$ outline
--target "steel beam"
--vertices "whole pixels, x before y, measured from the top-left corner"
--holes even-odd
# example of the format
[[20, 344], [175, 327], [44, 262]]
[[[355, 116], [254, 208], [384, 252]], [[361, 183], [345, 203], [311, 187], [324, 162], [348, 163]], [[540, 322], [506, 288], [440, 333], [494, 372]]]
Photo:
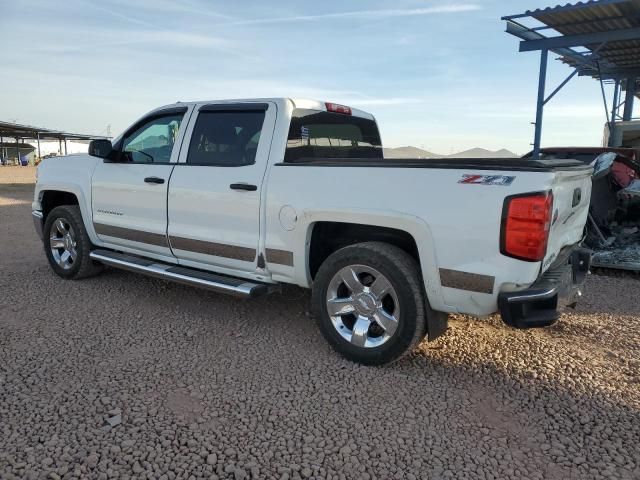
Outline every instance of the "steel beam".
[[538, 39], [527, 40], [520, 42], [519, 50], [522, 52], [558, 48], [566, 48], [597, 44], [604, 42], [610, 42], [628, 40], [640, 40], [640, 27], [608, 31], [566, 36], [566, 35], [554, 37]]
[[541, 139], [543, 115], [545, 100], [546, 75], [547, 71], [548, 55], [548, 49], [542, 49], [541, 52], [538, 89], [536, 114], [534, 140], [532, 158], [537, 160], [540, 156]]
[[574, 71], [568, 76], [565, 79], [544, 101], [543, 103], [545, 104], [549, 102], [570, 80], [578, 73], [578, 69], [574, 69]]
[[[545, 39], [546, 37], [514, 21], [510, 20], [506, 22], [506, 32], [526, 41]], [[581, 65], [587, 64], [594, 59], [592, 59], [568, 48], [556, 48], [554, 49], [549, 49], [562, 57], [570, 58], [578, 64]]]
[[[609, 68], [605, 67], [601, 69], [600, 74], [604, 80], [621, 78], [640, 77], [640, 68]], [[586, 70], [580, 69], [579, 76], [593, 76], [599, 74], [594, 70], [588, 71]]]
[[628, 78], [626, 82], [626, 93], [623, 114], [623, 121], [629, 121], [632, 119], [634, 102], [636, 91], [636, 80], [638, 80], [634, 77], [632, 78]]

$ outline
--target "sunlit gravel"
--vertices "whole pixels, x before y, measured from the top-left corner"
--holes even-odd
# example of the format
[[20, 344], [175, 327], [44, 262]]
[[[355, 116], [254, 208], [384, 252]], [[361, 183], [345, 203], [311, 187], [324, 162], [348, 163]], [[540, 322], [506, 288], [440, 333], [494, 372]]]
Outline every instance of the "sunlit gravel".
[[519, 332], [505, 327], [498, 318], [482, 320], [454, 316], [448, 334], [393, 365], [378, 368], [364, 367], [348, 362], [330, 350], [308, 315], [309, 293], [295, 287], [262, 299], [244, 301], [114, 270], [80, 282], [59, 280], [50, 270], [32, 226], [30, 208], [32, 185], [12, 185], [29, 173], [0, 167], [0, 300], [0, 478], [153, 478], [288, 479], [311, 478], [356, 479], [639, 479], [640, 470], [640, 280], [591, 276], [582, 305], [549, 329]]

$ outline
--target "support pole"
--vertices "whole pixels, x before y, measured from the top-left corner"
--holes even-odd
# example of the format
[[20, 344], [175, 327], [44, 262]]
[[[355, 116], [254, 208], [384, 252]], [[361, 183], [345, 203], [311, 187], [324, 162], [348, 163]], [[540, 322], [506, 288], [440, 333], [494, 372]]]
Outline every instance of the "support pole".
[[64, 145], [65, 155], [67, 155], [67, 140], [65, 136], [64, 141]]
[[19, 139], [20, 138], [16, 137], [16, 145], [17, 159], [17, 163], [19, 167], [21, 165], [20, 158], [20, 148]]
[[[616, 127], [616, 121], [618, 102], [618, 97], [620, 84], [620, 80], [616, 80], [615, 85], [612, 106], [610, 119], [608, 124], [609, 133], [607, 147], [616, 147], [620, 146], [621, 140], [621, 135], [618, 134], [618, 130]], [[604, 88], [602, 84], [602, 80], [600, 79], [602, 91], [604, 96]], [[606, 96], [605, 99], [605, 109], [606, 107]]]
[[630, 121], [632, 117], [633, 113], [633, 109], [634, 101], [636, 90], [636, 78], [628, 78], [626, 84], [626, 92], [624, 108], [623, 115], [623, 121]]
[[37, 141], [38, 157], [38, 161], [42, 160], [41, 159], [41, 154], [40, 137], [39, 132], [37, 132]]
[[4, 164], [4, 161], [6, 156], [5, 154], [4, 139], [1, 135], [0, 138], [0, 160], [2, 160], [0, 163], [0, 164]]
[[[631, 120], [633, 113], [633, 107], [636, 90], [636, 78], [630, 78], [626, 80], [626, 94], [624, 104], [624, 108], [622, 116], [622, 121], [627, 121]], [[608, 147], [619, 147], [623, 146], [623, 132], [621, 128], [615, 124], [615, 117], [612, 117], [609, 130], [609, 138]]]
[[535, 126], [534, 141], [532, 157], [534, 159], [540, 159], [540, 154], [541, 136], [542, 130], [543, 112], [545, 99], [546, 74], [547, 70], [548, 50], [544, 48], [541, 52], [539, 78], [537, 102]]
[[612, 108], [611, 115], [611, 121], [613, 125], [619, 115], [619, 101], [621, 81], [616, 78], [615, 83]]
[[63, 139], [59, 138], [59, 154], [62, 155], [62, 140]]

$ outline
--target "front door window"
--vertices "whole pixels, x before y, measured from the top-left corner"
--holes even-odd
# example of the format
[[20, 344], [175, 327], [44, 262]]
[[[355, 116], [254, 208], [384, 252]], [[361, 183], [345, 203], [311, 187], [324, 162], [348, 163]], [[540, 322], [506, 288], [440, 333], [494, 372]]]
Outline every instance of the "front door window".
[[155, 118], [145, 123], [124, 137], [122, 152], [124, 161], [139, 163], [169, 163], [178, 132], [184, 114], [174, 114]]

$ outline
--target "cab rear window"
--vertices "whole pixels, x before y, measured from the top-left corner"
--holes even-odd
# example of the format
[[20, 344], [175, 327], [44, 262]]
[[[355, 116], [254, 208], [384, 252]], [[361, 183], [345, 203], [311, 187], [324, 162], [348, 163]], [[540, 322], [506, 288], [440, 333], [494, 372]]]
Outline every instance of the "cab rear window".
[[381, 141], [377, 125], [373, 120], [349, 115], [306, 109], [295, 109], [293, 113], [288, 138], [284, 162], [292, 162], [304, 158], [330, 158], [334, 159], [351, 158], [383, 158]]

